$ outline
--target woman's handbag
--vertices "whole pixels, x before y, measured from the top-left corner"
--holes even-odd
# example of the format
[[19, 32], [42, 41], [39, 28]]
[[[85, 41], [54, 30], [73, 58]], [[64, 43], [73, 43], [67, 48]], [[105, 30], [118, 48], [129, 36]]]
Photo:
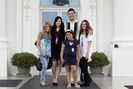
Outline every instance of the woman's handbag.
[[[35, 60], [35, 65], [37, 70], [40, 71], [42, 70], [42, 64], [40, 58], [39, 58]], [[52, 58], [50, 58], [49, 61], [47, 68], [48, 69], [46, 70], [51, 69], [52, 65]]]
[[38, 71], [41, 71], [42, 69], [42, 64], [40, 59], [39, 58], [35, 60], [35, 65]]

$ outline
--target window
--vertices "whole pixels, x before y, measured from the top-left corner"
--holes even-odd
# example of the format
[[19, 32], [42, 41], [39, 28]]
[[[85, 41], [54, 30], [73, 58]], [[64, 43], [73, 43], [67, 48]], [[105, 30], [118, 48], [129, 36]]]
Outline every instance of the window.
[[[54, 24], [54, 20], [56, 16], [61, 16], [63, 21], [63, 22], [68, 20], [67, 11], [61, 10], [42, 10], [41, 13], [41, 22], [44, 23], [45, 21], [49, 21], [52, 25]], [[76, 18], [76, 19], [80, 19], [78, 17], [78, 11], [75, 12]]]

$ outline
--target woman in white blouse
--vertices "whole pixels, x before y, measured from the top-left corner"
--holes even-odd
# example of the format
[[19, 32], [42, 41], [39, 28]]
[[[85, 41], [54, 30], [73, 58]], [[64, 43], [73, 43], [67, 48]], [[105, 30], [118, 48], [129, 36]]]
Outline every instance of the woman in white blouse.
[[81, 71], [84, 75], [84, 79], [83, 82], [85, 83], [81, 84], [81, 88], [83, 86], [89, 86], [92, 80], [90, 77], [89, 73], [88, 72], [88, 62], [91, 61], [91, 57], [92, 51], [91, 53], [92, 47], [92, 35], [90, 35], [89, 30], [93, 31], [92, 30], [92, 28], [87, 20], [83, 20], [81, 23], [80, 28], [80, 49], [81, 57], [79, 67], [80, 65]]

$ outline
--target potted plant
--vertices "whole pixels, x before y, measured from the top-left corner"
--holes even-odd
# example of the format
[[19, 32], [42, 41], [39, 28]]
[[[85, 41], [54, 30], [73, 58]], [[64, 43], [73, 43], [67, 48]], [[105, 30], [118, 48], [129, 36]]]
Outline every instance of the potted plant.
[[104, 54], [106, 53], [100, 52], [93, 52], [91, 57], [92, 61], [87, 64], [90, 66], [91, 70], [91, 74], [94, 75], [102, 75], [102, 71], [103, 67], [104, 66], [108, 65], [110, 63], [108, 59], [107, 55]]
[[18, 74], [16, 75], [21, 76], [30, 76], [29, 71], [30, 71], [30, 67], [34, 66], [35, 64], [35, 59], [36, 61], [37, 57], [31, 53], [26, 52], [22, 52], [20, 53], [16, 53], [12, 56], [11, 60], [11, 64], [18, 67]]

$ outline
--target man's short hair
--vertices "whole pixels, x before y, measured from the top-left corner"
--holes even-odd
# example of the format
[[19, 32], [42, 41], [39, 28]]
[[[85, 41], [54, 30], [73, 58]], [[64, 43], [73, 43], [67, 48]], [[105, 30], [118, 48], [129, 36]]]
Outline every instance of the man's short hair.
[[72, 8], [71, 8], [67, 11], [67, 15], [70, 11], [73, 11], [75, 14], [75, 10]]

